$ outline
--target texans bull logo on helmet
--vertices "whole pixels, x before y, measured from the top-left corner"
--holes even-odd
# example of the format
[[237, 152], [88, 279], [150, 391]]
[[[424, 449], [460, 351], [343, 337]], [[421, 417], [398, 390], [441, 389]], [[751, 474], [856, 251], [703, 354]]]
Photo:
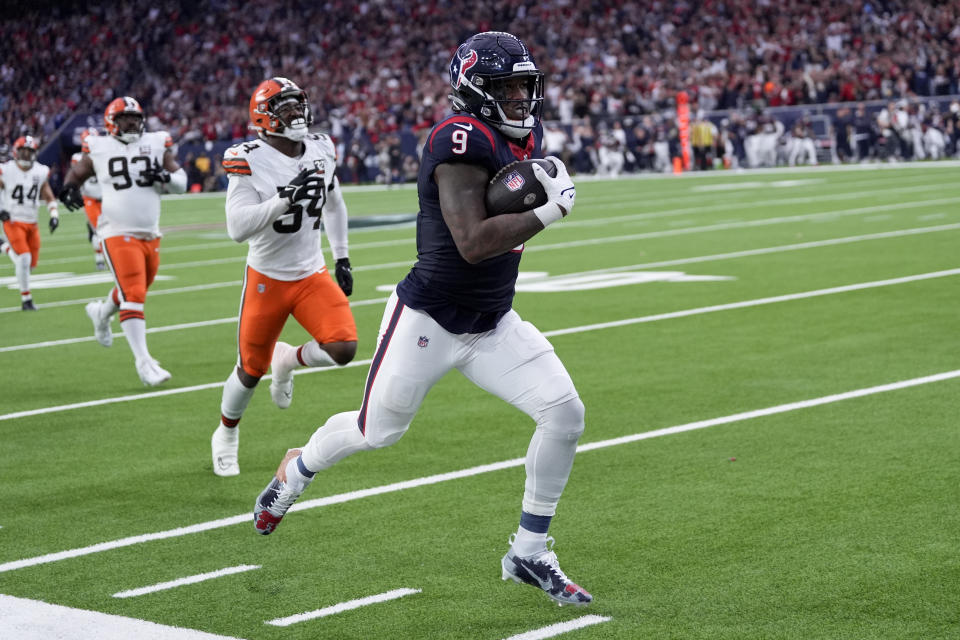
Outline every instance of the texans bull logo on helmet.
[[476, 51], [471, 50], [466, 58], [459, 58], [460, 62], [460, 66], [457, 77], [456, 88], [460, 88], [463, 83], [465, 82], [469, 84], [470, 80], [466, 76], [466, 72], [478, 62], [478, 55]]

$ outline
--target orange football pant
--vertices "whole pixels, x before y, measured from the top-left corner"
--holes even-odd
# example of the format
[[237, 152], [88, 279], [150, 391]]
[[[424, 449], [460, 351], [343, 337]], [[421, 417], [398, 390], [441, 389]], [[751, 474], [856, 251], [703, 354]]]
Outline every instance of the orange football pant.
[[85, 214], [92, 227], [96, 230], [98, 221], [102, 208], [102, 201], [85, 196], [83, 198]]
[[239, 320], [238, 343], [240, 365], [250, 376], [261, 377], [269, 370], [274, 347], [287, 319], [290, 315], [320, 344], [358, 340], [356, 326], [347, 298], [326, 269], [297, 281], [283, 281], [270, 278], [247, 266], [245, 276]]
[[4, 233], [13, 251], [19, 255], [30, 252], [31, 256], [30, 268], [33, 269], [37, 266], [40, 247], [41, 246], [39, 230], [37, 223], [29, 223], [11, 220], [3, 223]]
[[119, 303], [125, 302], [145, 303], [147, 290], [154, 280], [159, 267], [160, 257], [159, 251], [160, 239], [144, 240], [129, 236], [117, 236], [104, 239], [102, 243], [104, 257], [112, 272], [119, 294]]

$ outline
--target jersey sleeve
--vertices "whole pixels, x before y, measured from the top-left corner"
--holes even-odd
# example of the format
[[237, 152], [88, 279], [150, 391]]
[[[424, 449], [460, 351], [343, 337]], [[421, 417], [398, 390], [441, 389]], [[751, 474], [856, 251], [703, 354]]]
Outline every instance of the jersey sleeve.
[[484, 124], [473, 118], [465, 116], [454, 116], [438, 124], [431, 133], [427, 142], [427, 150], [434, 159], [436, 164], [449, 163], [460, 163], [481, 165], [494, 174], [496, 170], [496, 139], [491, 130]]
[[248, 176], [252, 175], [252, 171], [242, 144], [228, 148], [223, 155], [222, 165], [228, 176]]

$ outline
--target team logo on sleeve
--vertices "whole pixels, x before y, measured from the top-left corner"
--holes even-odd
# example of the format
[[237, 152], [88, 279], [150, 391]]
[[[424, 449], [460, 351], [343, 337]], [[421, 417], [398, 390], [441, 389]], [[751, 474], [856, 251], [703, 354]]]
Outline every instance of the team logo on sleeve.
[[503, 184], [512, 192], [517, 191], [523, 187], [526, 182], [520, 173], [516, 171], [511, 171], [501, 179]]

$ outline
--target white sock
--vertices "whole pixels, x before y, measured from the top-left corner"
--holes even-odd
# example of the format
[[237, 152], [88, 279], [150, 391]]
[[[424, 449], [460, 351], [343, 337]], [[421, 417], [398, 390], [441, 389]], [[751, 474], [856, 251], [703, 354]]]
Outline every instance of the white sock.
[[101, 313], [106, 317], [115, 313], [119, 310], [119, 306], [114, 302], [113, 289], [111, 289], [106, 298], [101, 301]]
[[371, 449], [357, 425], [358, 411], [351, 411], [334, 415], [320, 428], [316, 430], [302, 450], [301, 457], [305, 467], [310, 471], [316, 472], [328, 468], [340, 460], [356, 452], [367, 449]]
[[215, 430], [214, 437], [221, 442], [227, 444], [234, 444], [238, 442], [239, 436], [239, 427], [227, 428], [223, 424], [219, 424], [217, 429]]
[[[30, 291], [29, 282], [31, 254], [29, 252], [22, 254], [15, 254], [11, 252], [10, 256], [15, 266], [15, 273], [19, 288], [22, 293]], [[25, 299], [31, 299], [28, 293]]]
[[145, 333], [145, 320], [141, 318], [129, 318], [121, 322], [121, 327], [137, 362], [151, 357], [147, 348]]
[[248, 388], [242, 384], [238, 376], [236, 366], [226, 381], [223, 389], [221, 407], [221, 412], [224, 417], [237, 420], [241, 418], [255, 392], [255, 388]]
[[519, 556], [523, 557], [532, 555], [546, 550], [546, 545], [547, 533], [537, 533], [529, 531], [521, 526], [518, 529], [512, 547], [515, 553]]
[[302, 474], [298, 464], [298, 458], [292, 458], [287, 464], [285, 470], [286, 479], [285, 482], [303, 488], [311, 482], [315, 474], [311, 472], [309, 476]]
[[[315, 340], [311, 340], [303, 345], [300, 350], [300, 357], [307, 366], [312, 367], [326, 367], [335, 366], [336, 363], [330, 356]], [[299, 361], [295, 364], [300, 365]]]

